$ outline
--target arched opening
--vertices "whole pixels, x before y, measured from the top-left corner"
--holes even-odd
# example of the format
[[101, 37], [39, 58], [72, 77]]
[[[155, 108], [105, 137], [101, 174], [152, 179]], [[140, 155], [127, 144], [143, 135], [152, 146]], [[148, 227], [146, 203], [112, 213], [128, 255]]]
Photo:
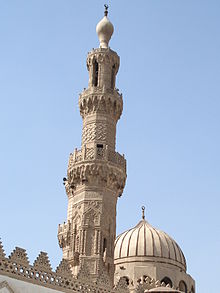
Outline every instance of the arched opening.
[[191, 293], [195, 293], [194, 287], [192, 285], [191, 289]]
[[107, 242], [106, 238], [104, 238], [103, 243], [103, 252], [104, 254], [106, 247], [107, 249]]
[[122, 278], [125, 280], [127, 285], [129, 285], [129, 280], [128, 276], [123, 276]]
[[187, 293], [187, 286], [185, 282], [181, 280], [179, 283], [179, 290], [185, 293]]
[[99, 68], [98, 63], [95, 59], [95, 61], [93, 65], [93, 85], [96, 86], [98, 85], [98, 66]]
[[114, 89], [115, 85], [115, 65], [112, 66], [111, 80], [111, 88]]
[[167, 277], [164, 277], [161, 281], [161, 283], [165, 283], [165, 285], [168, 285], [169, 284], [171, 288], [173, 285], [171, 279]]

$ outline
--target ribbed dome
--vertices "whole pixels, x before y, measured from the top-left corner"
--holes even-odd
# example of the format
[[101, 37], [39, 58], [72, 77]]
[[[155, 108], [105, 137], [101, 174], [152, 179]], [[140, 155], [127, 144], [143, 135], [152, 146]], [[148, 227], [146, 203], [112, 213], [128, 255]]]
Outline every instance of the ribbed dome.
[[145, 219], [142, 219], [135, 227], [121, 234], [116, 238], [115, 245], [115, 252], [114, 257], [115, 261], [123, 260], [124, 263], [128, 257], [129, 261], [133, 261], [129, 258], [135, 258], [135, 262], [136, 261], [141, 258], [141, 261], [150, 261], [164, 263], [169, 263], [174, 265], [186, 271], [186, 263], [184, 255], [177, 243], [169, 236], [165, 233], [156, 229], [149, 224]]

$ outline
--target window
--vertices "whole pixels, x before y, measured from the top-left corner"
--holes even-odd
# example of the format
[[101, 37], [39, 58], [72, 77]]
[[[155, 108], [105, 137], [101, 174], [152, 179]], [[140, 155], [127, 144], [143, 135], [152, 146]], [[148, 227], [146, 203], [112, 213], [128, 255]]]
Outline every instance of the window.
[[173, 286], [172, 283], [171, 279], [167, 277], [165, 277], [161, 280], [161, 284], [163, 281], [167, 286], [169, 284], [171, 288]]
[[96, 86], [98, 85], [98, 67], [99, 67], [97, 62], [96, 59], [93, 65], [93, 85]]
[[106, 247], [107, 249], [107, 242], [106, 238], [104, 238], [103, 243], [103, 252], [104, 254]]
[[111, 88], [114, 89], [115, 85], [115, 65], [113, 65], [112, 69], [111, 82]]
[[181, 280], [179, 283], [179, 290], [185, 293], [187, 293], [187, 287], [185, 282]]

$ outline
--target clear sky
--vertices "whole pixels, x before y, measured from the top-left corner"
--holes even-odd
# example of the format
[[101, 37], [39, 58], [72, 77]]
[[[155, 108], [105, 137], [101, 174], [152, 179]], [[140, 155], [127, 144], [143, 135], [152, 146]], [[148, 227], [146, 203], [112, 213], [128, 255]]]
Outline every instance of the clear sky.
[[[124, 110], [117, 128], [117, 150], [126, 155], [128, 175], [126, 187], [123, 196], [118, 200], [117, 217], [117, 234], [135, 225], [141, 219], [141, 206], [146, 205], [147, 220], [156, 227], [167, 232], [179, 243], [187, 259], [188, 271], [196, 280], [198, 293], [215, 293], [219, 279], [220, 247], [220, 115], [220, 33], [220, 0], [151, 0], [121, 1], [106, 1], [110, 7], [109, 17], [116, 28], [109, 46], [121, 56], [121, 64], [117, 80], [117, 86], [123, 94]], [[0, 101], [0, 134], [1, 139], [0, 164], [1, 193], [0, 233], [7, 255], [17, 246], [26, 248], [31, 262], [36, 258], [40, 250], [47, 251], [53, 267], [57, 266], [62, 256], [57, 240], [57, 225], [66, 220], [67, 200], [62, 180], [66, 173], [69, 153], [76, 147], [80, 147], [82, 122], [78, 107], [78, 95], [88, 83], [86, 64], [86, 53], [99, 44], [94, 27], [102, 17], [104, 0], [89, 1], [59, 0], [0, 0]]]

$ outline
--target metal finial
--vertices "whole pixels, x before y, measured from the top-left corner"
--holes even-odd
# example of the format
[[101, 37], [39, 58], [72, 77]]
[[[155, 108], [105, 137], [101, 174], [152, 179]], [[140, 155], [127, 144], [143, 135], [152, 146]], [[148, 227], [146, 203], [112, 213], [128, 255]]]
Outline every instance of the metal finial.
[[144, 221], [145, 217], [145, 206], [142, 206], [142, 218]]
[[106, 17], [108, 14], [108, 10], [109, 6], [106, 4], [104, 4], [105, 9], [104, 14]]

